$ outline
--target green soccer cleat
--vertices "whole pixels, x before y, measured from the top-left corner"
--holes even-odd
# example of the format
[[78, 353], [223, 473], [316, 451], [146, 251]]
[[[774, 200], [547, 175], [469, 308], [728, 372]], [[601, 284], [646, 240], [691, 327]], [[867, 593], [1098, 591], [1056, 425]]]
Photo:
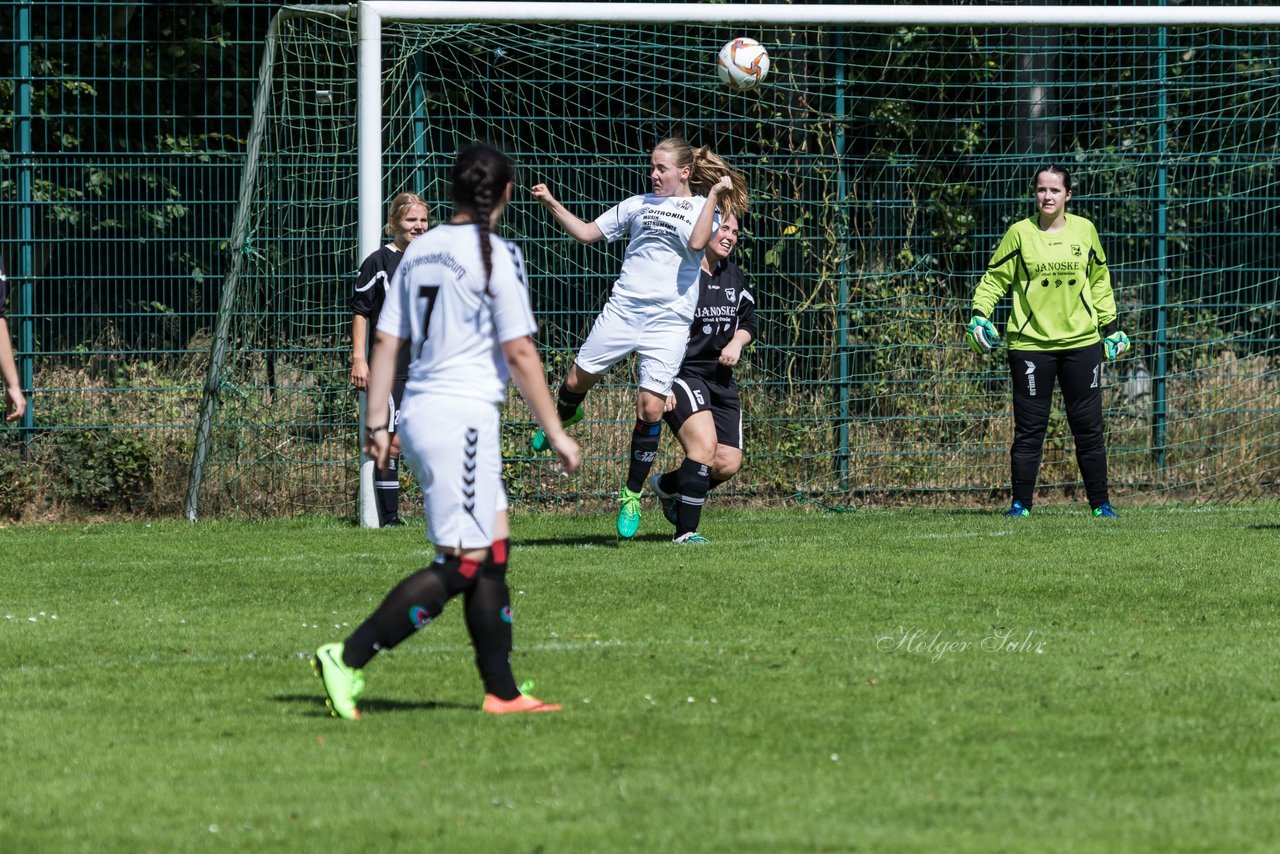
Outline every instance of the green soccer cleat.
[[362, 671], [345, 665], [342, 660], [343, 644], [335, 642], [324, 645], [318, 648], [313, 659], [313, 665], [317, 674], [323, 681], [327, 695], [326, 703], [333, 715], [349, 720], [360, 720], [360, 715], [356, 702], [364, 690], [364, 681]]
[[658, 499], [665, 519], [673, 525], [678, 524], [677, 510], [678, 496], [672, 493], [665, 492], [661, 487], [660, 482], [662, 475], [656, 474], [650, 477], [649, 482], [650, 488]]
[[[548, 440], [543, 430], [539, 427], [533, 436], [530, 443], [533, 450], [539, 452], [546, 450], [549, 446]], [[562, 421], [562, 426], [569, 427], [578, 423], [584, 419], [585, 415], [583, 407], [580, 404], [576, 409], [574, 414], [569, 419]]]
[[625, 485], [621, 488], [619, 499], [621, 505], [617, 516], [616, 529], [619, 536], [626, 539], [632, 538], [639, 529], [641, 516], [640, 501], [641, 493], [632, 492]]
[[709, 541], [697, 532], [689, 532], [674, 538], [672, 543], [682, 545], [708, 545]]

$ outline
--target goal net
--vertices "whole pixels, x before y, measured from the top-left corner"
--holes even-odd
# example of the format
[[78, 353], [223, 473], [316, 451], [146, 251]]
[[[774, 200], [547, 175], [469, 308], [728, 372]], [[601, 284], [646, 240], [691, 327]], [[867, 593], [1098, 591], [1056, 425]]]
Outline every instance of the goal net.
[[[746, 414], [746, 465], [726, 492], [780, 502], [800, 498], [836, 504], [1004, 500], [1012, 428], [1008, 368], [1002, 357], [978, 358], [962, 342], [973, 290], [1005, 228], [1032, 212], [1031, 180], [1038, 164], [1066, 164], [1076, 184], [1071, 210], [1094, 221], [1108, 255], [1122, 324], [1135, 349], [1105, 368], [1105, 413], [1112, 492], [1121, 500], [1244, 500], [1276, 491], [1278, 470], [1280, 277], [1273, 234], [1280, 132], [1280, 38], [1268, 26], [995, 25], [579, 22], [443, 23], [386, 20], [381, 26], [381, 191], [377, 211], [399, 190], [424, 194], [434, 223], [448, 216], [447, 170], [458, 147], [474, 138], [493, 142], [514, 156], [521, 186], [501, 228], [525, 249], [542, 352], [553, 380], [562, 376], [608, 294], [621, 262], [622, 244], [579, 246], [529, 197], [527, 186], [544, 181], [570, 210], [587, 220], [647, 186], [648, 154], [657, 141], [672, 134], [714, 149], [747, 174], [753, 198], [736, 255], [759, 299], [760, 335], [737, 372]], [[347, 386], [348, 295], [358, 262], [357, 23], [333, 13], [281, 19], [246, 227], [223, 365], [204, 474], [205, 512], [351, 508], [358, 466], [356, 401]], [[528, 449], [529, 416], [515, 396], [506, 411], [507, 486], [516, 501], [592, 501], [617, 494], [633, 422], [634, 369], [626, 362], [588, 397], [581, 475], [565, 481]], [[773, 69], [759, 90], [735, 94], [718, 83], [712, 62], [721, 43], [746, 34], [767, 46]], [[1071, 435], [1058, 401], [1050, 422], [1038, 493], [1048, 502], [1073, 498], [1079, 480]], [[666, 438], [657, 466], [673, 463], [678, 449]], [[700, 19], [724, 6], [699, 6], [682, 17]], [[743, 6], [738, 19], [751, 20], [761, 7]], [[1099, 22], [1122, 9], [1092, 9]]]

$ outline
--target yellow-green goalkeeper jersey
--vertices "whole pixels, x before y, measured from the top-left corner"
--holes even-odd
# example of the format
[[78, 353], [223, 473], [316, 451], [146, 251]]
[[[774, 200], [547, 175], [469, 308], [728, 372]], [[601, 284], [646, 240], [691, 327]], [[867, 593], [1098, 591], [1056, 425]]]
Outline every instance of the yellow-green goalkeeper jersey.
[[1034, 215], [1011, 226], [998, 246], [973, 297], [973, 312], [989, 317], [999, 301], [1012, 289], [1012, 311], [1006, 330], [1007, 346], [1013, 350], [1051, 351], [1078, 348], [1101, 341], [1100, 331], [1114, 322], [1117, 314], [1110, 276], [1095, 228], [1091, 220], [1067, 214], [1064, 228], [1054, 232], [1042, 232]]

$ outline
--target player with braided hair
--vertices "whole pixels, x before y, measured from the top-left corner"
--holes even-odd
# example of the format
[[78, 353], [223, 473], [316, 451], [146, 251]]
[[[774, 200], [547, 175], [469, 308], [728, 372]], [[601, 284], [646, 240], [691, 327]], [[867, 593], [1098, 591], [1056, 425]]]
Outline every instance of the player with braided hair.
[[[494, 714], [559, 711], [560, 706], [543, 702], [518, 690], [511, 670], [512, 612], [506, 576], [510, 542], [506, 496], [501, 479], [500, 414], [508, 378], [513, 379], [568, 474], [576, 470], [580, 460], [579, 446], [561, 427], [532, 335], [535, 331], [520, 249], [491, 233], [511, 197], [513, 166], [496, 148], [477, 143], [466, 147], [456, 158], [452, 175], [453, 217], [409, 246], [393, 280], [377, 326], [368, 382], [371, 397], [389, 394], [398, 348], [409, 341], [411, 359], [401, 422], [403, 449], [422, 485], [430, 539], [436, 552], [433, 564], [408, 576], [391, 590], [380, 605], [345, 641], [323, 645], [316, 651], [315, 666], [324, 683], [330, 709], [337, 717], [359, 719], [357, 702], [364, 690], [363, 668], [381, 651], [391, 649], [439, 616], [448, 601], [460, 594], [485, 694], [482, 710]], [[389, 427], [380, 412], [371, 409], [366, 417], [366, 453], [382, 464], [390, 454]]]
[[[582, 403], [587, 393], [614, 365], [632, 353], [638, 354], [639, 385], [626, 480], [620, 491], [616, 530], [622, 538], [632, 538], [639, 529], [641, 492], [656, 455], [667, 396], [683, 360], [690, 327], [698, 301], [702, 253], [712, 237], [718, 207], [723, 216], [744, 214], [749, 200], [745, 177], [714, 152], [674, 137], [661, 140], [650, 156], [651, 192], [630, 197], [589, 223], [579, 218], [554, 197], [545, 183], [530, 188], [534, 198], [551, 212], [559, 225], [581, 244], [628, 238], [622, 269], [607, 301], [558, 390], [557, 411], [566, 427], [583, 419]], [[531, 442], [536, 451], [546, 447], [546, 434], [539, 430]]]
[[[361, 265], [350, 302], [352, 313], [352, 343], [350, 381], [355, 390], [366, 390], [368, 377], [368, 330], [376, 327], [387, 290], [404, 251], [413, 240], [426, 232], [429, 226], [426, 202], [415, 193], [403, 192], [394, 197], [389, 207], [384, 233], [392, 238], [391, 242], [372, 252]], [[380, 527], [403, 525], [399, 515], [399, 484], [398, 461], [400, 452], [397, 428], [408, 373], [409, 353], [406, 344], [397, 355], [395, 378], [388, 402], [388, 422], [392, 449], [386, 467], [373, 466], [374, 495]], [[384, 404], [380, 401], [369, 401], [379, 408]]]

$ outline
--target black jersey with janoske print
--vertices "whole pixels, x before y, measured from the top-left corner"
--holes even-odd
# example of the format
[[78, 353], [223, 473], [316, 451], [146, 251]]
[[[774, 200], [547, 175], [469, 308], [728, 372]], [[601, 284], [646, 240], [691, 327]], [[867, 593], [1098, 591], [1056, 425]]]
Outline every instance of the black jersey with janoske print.
[[754, 342], [758, 334], [755, 300], [748, 288], [740, 268], [731, 261], [721, 261], [712, 274], [702, 271], [698, 305], [691, 325], [686, 354], [680, 373], [711, 379], [724, 383], [732, 380], [733, 368], [718, 364], [720, 353], [740, 328], [748, 331]]
[[[371, 344], [374, 339], [378, 320], [390, 282], [404, 253], [388, 245], [384, 245], [370, 254], [361, 265], [349, 306], [353, 314], [368, 318], [367, 341]], [[410, 349], [406, 340], [397, 354], [396, 378], [403, 379], [408, 377], [410, 358]]]

